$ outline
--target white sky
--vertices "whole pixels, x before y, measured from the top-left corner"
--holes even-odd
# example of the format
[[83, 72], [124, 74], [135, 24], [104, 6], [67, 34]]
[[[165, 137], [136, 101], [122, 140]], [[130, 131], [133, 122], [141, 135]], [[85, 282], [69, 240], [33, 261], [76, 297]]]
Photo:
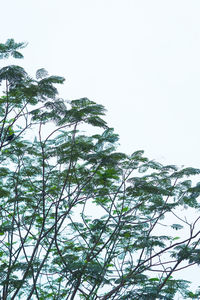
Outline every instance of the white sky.
[[13, 38], [17, 41], [26, 41], [30, 44], [23, 52], [25, 56], [25, 61], [15, 61], [15, 64], [23, 65], [33, 75], [38, 68], [46, 68], [50, 74], [63, 76], [67, 79], [64, 87], [60, 88], [61, 96], [67, 99], [86, 97], [104, 105], [108, 110], [106, 118], [109, 124], [120, 136], [121, 150], [129, 154], [141, 148], [145, 150], [146, 155], [165, 163], [189, 166], [200, 167], [200, 140], [199, 133], [200, 117], [200, 0], [76, 0], [7, 0], [1, 2], [0, 33], [0, 42], [4, 42], [9, 38]]

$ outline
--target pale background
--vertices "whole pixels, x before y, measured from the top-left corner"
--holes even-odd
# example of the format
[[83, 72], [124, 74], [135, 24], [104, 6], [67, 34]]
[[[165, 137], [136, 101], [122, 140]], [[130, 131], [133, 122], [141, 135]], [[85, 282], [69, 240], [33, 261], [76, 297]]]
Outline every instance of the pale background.
[[[86, 97], [104, 105], [108, 111], [106, 118], [110, 126], [115, 128], [116, 132], [120, 135], [121, 150], [129, 154], [139, 149], [144, 149], [147, 156], [164, 163], [188, 166], [200, 167], [199, 155], [200, 151], [199, 128], [200, 94], [200, 0], [68, 0], [7, 0], [1, 2], [0, 33], [0, 42], [4, 42], [9, 38], [13, 38], [17, 41], [26, 41], [30, 44], [23, 52], [26, 60], [13, 62], [22, 65], [33, 76], [36, 70], [43, 67], [47, 69], [51, 75], [60, 75], [66, 78], [65, 86], [59, 89], [62, 97], [66, 99], [73, 99]], [[198, 273], [184, 271], [184, 275], [190, 280], [199, 284]]]

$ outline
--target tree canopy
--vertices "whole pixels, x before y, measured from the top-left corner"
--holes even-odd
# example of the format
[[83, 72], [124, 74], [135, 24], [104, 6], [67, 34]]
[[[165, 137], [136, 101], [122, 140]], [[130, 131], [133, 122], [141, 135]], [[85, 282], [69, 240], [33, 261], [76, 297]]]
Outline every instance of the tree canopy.
[[[70, 101], [59, 98], [56, 85], [64, 83], [64, 78], [59, 76], [50, 76], [45, 69], [38, 69], [34, 79], [19, 65], [9, 65], [0, 69], [1, 94], [0, 99], [0, 276], [0, 299], [83, 299], [87, 300], [126, 299], [174, 299], [178, 292], [183, 299], [197, 299], [200, 295], [200, 291], [192, 292], [188, 281], [181, 278], [186, 268], [200, 263], [200, 239], [199, 216], [195, 217], [199, 210], [200, 183], [193, 183], [191, 176], [200, 174], [199, 169], [189, 167], [180, 169], [173, 165], [164, 165], [145, 157], [142, 150], [136, 151], [129, 155], [117, 151], [119, 137], [104, 120], [105, 110], [103, 106], [85, 98]], [[10, 39], [0, 45], [0, 59], [7, 59], [11, 56], [18, 59], [24, 58], [20, 51], [27, 45]]]

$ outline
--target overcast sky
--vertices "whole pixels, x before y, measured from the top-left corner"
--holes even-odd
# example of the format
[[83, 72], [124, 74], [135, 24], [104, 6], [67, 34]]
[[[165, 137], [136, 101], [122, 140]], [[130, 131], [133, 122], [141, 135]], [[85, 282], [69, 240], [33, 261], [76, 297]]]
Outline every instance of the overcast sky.
[[38, 68], [46, 68], [50, 74], [64, 76], [66, 80], [65, 86], [60, 89], [62, 98], [70, 99], [86, 97], [104, 105], [107, 110], [107, 121], [120, 135], [121, 150], [127, 153], [131, 153], [139, 149], [144, 149], [147, 156], [165, 163], [189, 166], [200, 167], [200, 140], [199, 136], [200, 86], [200, 0], [191, 0], [83, 0], [7, 0], [1, 2], [0, 34], [1, 42], [5, 42], [7, 38], [13, 38], [17, 41], [27, 41], [29, 45], [24, 52], [25, 60], [14, 62], [22, 65], [33, 75]]

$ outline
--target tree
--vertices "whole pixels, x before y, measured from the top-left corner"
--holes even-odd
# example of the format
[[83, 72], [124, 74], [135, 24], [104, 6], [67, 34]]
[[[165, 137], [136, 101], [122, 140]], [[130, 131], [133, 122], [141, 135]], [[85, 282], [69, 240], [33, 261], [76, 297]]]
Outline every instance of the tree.
[[[37, 70], [35, 79], [31, 78], [21, 66], [11, 65], [0, 69], [0, 81], [4, 90], [0, 99], [0, 148], [1, 152], [0, 161], [0, 299], [102, 299], [173, 299], [177, 293], [181, 293], [182, 298], [195, 299], [200, 295], [199, 291], [193, 293], [189, 288], [189, 281], [174, 278], [174, 274], [192, 265], [200, 263], [200, 241], [199, 218], [194, 216], [192, 221], [184, 217], [181, 209], [199, 212], [200, 183], [194, 184], [187, 178], [200, 173], [200, 169], [190, 168], [179, 169], [173, 165], [163, 165], [145, 157], [142, 150], [129, 155], [117, 151], [118, 135], [102, 120], [105, 113], [104, 107], [86, 98], [68, 101], [59, 98], [55, 84], [63, 84], [64, 78], [57, 76], [49, 76], [45, 69]], [[0, 44], [0, 58], [7, 58], [11, 55], [16, 58], [24, 58], [19, 50], [26, 45], [10, 39], [4, 44]]]

